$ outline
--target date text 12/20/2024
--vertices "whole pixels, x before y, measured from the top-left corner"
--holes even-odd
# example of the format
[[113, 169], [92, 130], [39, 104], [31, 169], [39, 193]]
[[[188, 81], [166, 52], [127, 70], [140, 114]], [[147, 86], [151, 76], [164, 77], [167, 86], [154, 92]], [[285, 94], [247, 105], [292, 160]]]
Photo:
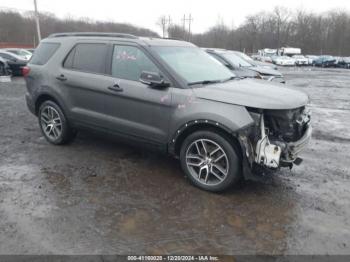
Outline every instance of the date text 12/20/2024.
[[183, 256], [169, 255], [167, 256], [128, 256], [127, 259], [129, 261], [217, 261], [219, 262], [220, 260], [221, 259], [217, 256], [209, 256], [205, 255], [193, 256]]

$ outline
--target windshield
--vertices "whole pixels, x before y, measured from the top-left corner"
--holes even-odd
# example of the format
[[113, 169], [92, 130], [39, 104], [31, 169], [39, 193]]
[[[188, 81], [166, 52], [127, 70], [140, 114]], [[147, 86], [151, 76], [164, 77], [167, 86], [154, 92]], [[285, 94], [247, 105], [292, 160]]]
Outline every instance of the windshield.
[[20, 55], [25, 56], [31, 56], [32, 54], [28, 51], [24, 50], [20, 50]]
[[248, 62], [253, 62], [254, 60], [249, 56], [241, 52], [236, 52], [237, 55]]
[[221, 55], [229, 61], [229, 62], [237, 67], [252, 67], [252, 65], [245, 60], [241, 58], [241, 57], [236, 54], [232, 52], [226, 52], [228, 53], [224, 53]]
[[234, 74], [222, 64], [214, 58], [199, 48], [195, 47], [164, 47], [154, 46], [153, 48], [158, 54], [172, 69], [189, 83], [193, 83], [205, 81], [222, 81], [234, 77]]

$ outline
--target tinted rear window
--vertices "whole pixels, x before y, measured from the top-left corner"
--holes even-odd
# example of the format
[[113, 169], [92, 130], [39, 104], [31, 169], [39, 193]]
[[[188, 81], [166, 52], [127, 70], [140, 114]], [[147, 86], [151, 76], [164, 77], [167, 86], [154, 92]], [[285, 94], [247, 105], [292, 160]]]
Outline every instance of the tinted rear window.
[[69, 54], [65, 60], [63, 66], [66, 68], [70, 68], [75, 69], [80, 71], [96, 73], [105, 73], [106, 56], [107, 50], [107, 44], [83, 44], [78, 44], [71, 50]]
[[30, 62], [31, 64], [42, 65], [46, 64], [48, 61], [53, 55], [59, 47], [60, 44], [58, 43], [41, 43], [35, 50], [35, 52]]

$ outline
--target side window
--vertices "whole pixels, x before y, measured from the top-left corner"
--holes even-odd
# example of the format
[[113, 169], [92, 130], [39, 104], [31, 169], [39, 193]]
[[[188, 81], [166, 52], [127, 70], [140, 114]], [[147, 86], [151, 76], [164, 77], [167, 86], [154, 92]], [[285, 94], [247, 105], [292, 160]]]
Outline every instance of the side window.
[[139, 81], [140, 76], [142, 71], [157, 72], [159, 73], [159, 71], [155, 64], [138, 48], [133, 46], [127, 46], [115, 45], [114, 47], [112, 61], [112, 69], [111, 71], [113, 76], [117, 78], [135, 81]]
[[95, 44], [85, 43], [83, 44], [77, 44], [70, 52], [66, 58], [63, 65], [66, 68], [70, 68], [75, 69], [80, 71], [96, 73], [105, 73], [105, 64], [106, 60], [107, 44]]
[[63, 65], [64, 68], [73, 68], [73, 62], [76, 48], [74, 47], [69, 53], [64, 62]]

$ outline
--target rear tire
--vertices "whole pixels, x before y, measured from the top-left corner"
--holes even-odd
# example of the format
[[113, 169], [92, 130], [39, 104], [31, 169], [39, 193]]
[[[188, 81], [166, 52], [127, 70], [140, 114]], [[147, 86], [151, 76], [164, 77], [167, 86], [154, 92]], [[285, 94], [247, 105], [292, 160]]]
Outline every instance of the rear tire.
[[59, 105], [54, 102], [49, 100], [42, 103], [39, 109], [38, 116], [39, 125], [43, 135], [47, 141], [53, 144], [57, 145], [61, 145], [66, 144], [70, 142], [74, 139], [76, 135], [76, 131], [71, 128], [66, 117], [63, 112]]
[[192, 184], [202, 189], [213, 192], [218, 192], [223, 191], [238, 183], [242, 175], [241, 172], [241, 158], [238, 150], [225, 135], [209, 130], [205, 130], [195, 132], [188, 136], [183, 143], [180, 152], [180, 159], [182, 168]]

